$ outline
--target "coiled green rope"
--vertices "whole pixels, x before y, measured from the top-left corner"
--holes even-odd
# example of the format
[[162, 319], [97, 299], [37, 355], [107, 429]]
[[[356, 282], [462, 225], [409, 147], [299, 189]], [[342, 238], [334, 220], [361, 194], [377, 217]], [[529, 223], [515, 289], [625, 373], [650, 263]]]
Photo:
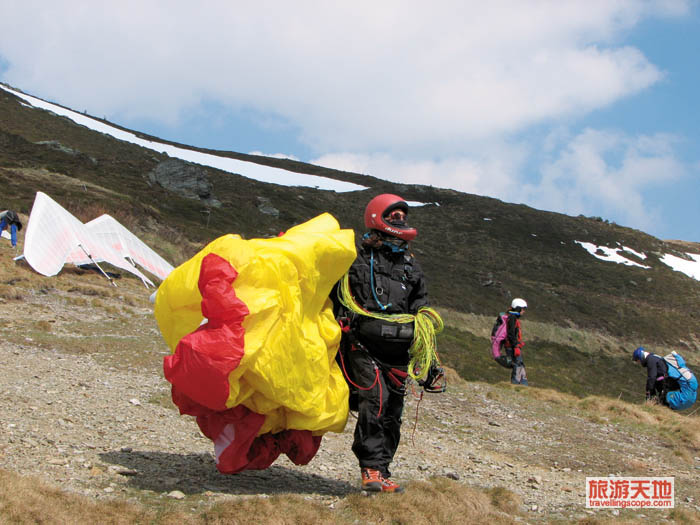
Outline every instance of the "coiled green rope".
[[357, 304], [349, 287], [349, 276], [347, 272], [342, 279], [338, 288], [338, 299], [345, 308], [356, 314], [396, 323], [414, 323], [414, 338], [409, 349], [410, 359], [408, 369], [408, 373], [411, 378], [417, 381], [425, 379], [433, 363], [440, 364], [437, 352], [437, 341], [436, 337], [444, 328], [444, 324], [439, 314], [431, 307], [421, 307], [416, 314], [385, 314], [366, 310]]

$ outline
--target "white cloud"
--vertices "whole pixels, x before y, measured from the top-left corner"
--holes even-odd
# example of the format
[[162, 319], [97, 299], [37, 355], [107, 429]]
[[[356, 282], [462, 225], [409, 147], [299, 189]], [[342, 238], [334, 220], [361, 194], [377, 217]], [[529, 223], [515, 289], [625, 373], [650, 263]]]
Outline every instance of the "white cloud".
[[522, 194], [526, 203], [539, 208], [571, 214], [596, 214], [625, 225], [631, 225], [643, 229], [650, 227], [659, 220], [658, 211], [644, 199], [644, 192], [655, 186], [681, 178], [686, 174], [686, 169], [673, 153], [674, 137], [665, 134], [631, 137], [619, 132], [588, 129], [573, 138], [558, 152], [556, 157], [541, 166], [541, 180], [523, 185]]
[[367, 154], [345, 153], [330, 153], [311, 160], [310, 163], [346, 171], [370, 175], [381, 179], [409, 184], [422, 184], [500, 198], [507, 200], [518, 198], [518, 187], [515, 183], [518, 179], [518, 174], [529, 152], [524, 145], [482, 144], [481, 151], [474, 151], [468, 156], [453, 156], [435, 160], [407, 157], [398, 157], [385, 153]]
[[[587, 129], [575, 136], [560, 126], [552, 135], [536, 145], [525, 142], [479, 144], [465, 155], [436, 160], [400, 159], [388, 154], [359, 154], [341, 153], [327, 154], [310, 161], [315, 164], [375, 176], [382, 179], [413, 184], [428, 184], [501, 199], [508, 202], [523, 203], [540, 209], [576, 215], [595, 215], [646, 231], [662, 222], [661, 213], [647, 193], [655, 187], [680, 179], [687, 174], [686, 167], [676, 158], [673, 146], [677, 139], [667, 134], [630, 136], [618, 131]], [[522, 173], [527, 169], [541, 174], [536, 180], [525, 181]]]
[[76, 0], [51, 3], [36, 1], [15, 2], [0, 20], [0, 53], [10, 64], [2, 79], [30, 92], [97, 115], [126, 118], [138, 116], [174, 122], [184, 109], [210, 98], [233, 109], [248, 108], [293, 121], [301, 129], [305, 140], [319, 151], [423, 151], [450, 156], [460, 149], [462, 142], [521, 130], [525, 126], [600, 108], [658, 82], [663, 74], [636, 49], [618, 45], [617, 36], [647, 16], [677, 16], [687, 11], [687, 2], [610, 1], [526, 2], [514, 0], [493, 3], [454, 1], [432, 2], [276, 2], [272, 9], [268, 3], [211, 1], [206, 8], [185, 1], [88, 3]]
[[[655, 185], [681, 177], [685, 171], [673, 154], [673, 138], [662, 134], [636, 137], [613, 131], [589, 130], [572, 135], [570, 120], [599, 110], [659, 83], [666, 74], [624, 39], [642, 21], [663, 17], [681, 18], [691, 10], [692, 0], [573, 0], [561, 2], [547, 0], [453, 1], [318, 2], [310, 0], [267, 2], [210, 0], [205, 7], [184, 0], [106, 3], [65, 0], [58, 2], [9, 0], [0, 23], [0, 79], [33, 94], [128, 126], [129, 119], [163, 122], [172, 126], [207, 101], [228, 111], [256, 115], [262, 128], [289, 124], [317, 155], [314, 163], [398, 181], [447, 187], [570, 214], [598, 215], [642, 229], [658, 223], [660, 213], [646, 202], [644, 192]], [[534, 128], [546, 137], [543, 142], [522, 138]], [[541, 174], [534, 183], [526, 173]]]

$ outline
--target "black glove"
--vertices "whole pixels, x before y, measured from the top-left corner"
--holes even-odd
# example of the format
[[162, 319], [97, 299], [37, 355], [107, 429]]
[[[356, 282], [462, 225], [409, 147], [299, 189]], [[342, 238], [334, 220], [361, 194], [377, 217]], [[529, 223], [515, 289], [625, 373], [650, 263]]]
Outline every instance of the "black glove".
[[446, 391], [447, 383], [444, 371], [439, 365], [431, 365], [431, 366], [425, 379], [418, 381], [419, 386], [423, 388], [425, 392], [432, 393], [441, 393]]

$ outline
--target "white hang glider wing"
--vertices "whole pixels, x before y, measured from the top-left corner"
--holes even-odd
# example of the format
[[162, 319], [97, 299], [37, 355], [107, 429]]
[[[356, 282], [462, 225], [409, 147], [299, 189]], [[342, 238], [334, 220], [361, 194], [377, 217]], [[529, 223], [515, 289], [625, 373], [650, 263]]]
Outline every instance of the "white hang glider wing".
[[163, 281], [173, 269], [171, 265], [114, 218], [109, 215], [105, 214], [85, 224], [86, 228], [105, 245], [108, 246], [123, 257], [140, 266]]
[[155, 286], [145, 275], [97, 237], [84, 224], [44, 193], [37, 192], [27, 225], [24, 244], [24, 258], [37, 272], [46, 276], [56, 275], [67, 262], [77, 265], [95, 263], [103, 261], [136, 275], [146, 283]]

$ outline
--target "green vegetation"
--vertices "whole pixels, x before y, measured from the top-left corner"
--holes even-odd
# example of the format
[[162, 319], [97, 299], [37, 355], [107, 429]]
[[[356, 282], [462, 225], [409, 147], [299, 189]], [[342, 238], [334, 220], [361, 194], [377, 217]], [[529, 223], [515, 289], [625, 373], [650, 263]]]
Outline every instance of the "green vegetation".
[[[631, 364], [628, 351], [623, 349], [611, 355], [603, 351], [584, 351], [574, 346], [548, 341], [535, 339], [526, 344], [523, 354], [530, 383], [543, 388], [550, 388], [582, 397], [593, 394], [610, 396], [631, 401], [639, 401], [644, 387], [645, 376]], [[493, 383], [510, 381], [510, 370], [500, 366], [491, 358], [490, 338], [476, 336], [470, 332], [447, 327], [439, 339], [440, 354], [444, 364], [454, 368], [467, 381], [481, 381]]]
[[[506, 307], [513, 295], [525, 297], [531, 306], [529, 317], [543, 323], [592, 330], [634, 342], [672, 345], [696, 353], [699, 346], [697, 302], [700, 298], [700, 283], [658, 262], [662, 253], [700, 252], [696, 243], [663, 242], [643, 233], [592, 218], [567, 216], [430, 186], [393, 184], [370, 177], [323, 168], [285, 159], [275, 159], [228, 152], [215, 152], [221, 155], [363, 184], [371, 190], [338, 194], [309, 188], [276, 186], [208, 168], [204, 170], [220, 207], [213, 207], [198, 199], [184, 198], [150, 181], [148, 175], [167, 156], [100, 134], [49, 113], [27, 107], [3, 90], [0, 95], [0, 182], [3, 187], [3, 206], [28, 215], [37, 190], [46, 192], [80, 219], [87, 220], [108, 212], [173, 263], [180, 264], [208, 242], [225, 233], [237, 233], [247, 238], [274, 235], [325, 211], [332, 211], [342, 225], [363, 233], [362, 212], [370, 194], [393, 191], [410, 200], [432, 203], [412, 210], [411, 221], [421, 232], [413, 247], [428, 276], [434, 303], [456, 311], [491, 316]], [[610, 246], [624, 245], [647, 254], [651, 271], [602, 262], [574, 243], [575, 239]], [[279, 211], [277, 216], [259, 212], [261, 198]]]

